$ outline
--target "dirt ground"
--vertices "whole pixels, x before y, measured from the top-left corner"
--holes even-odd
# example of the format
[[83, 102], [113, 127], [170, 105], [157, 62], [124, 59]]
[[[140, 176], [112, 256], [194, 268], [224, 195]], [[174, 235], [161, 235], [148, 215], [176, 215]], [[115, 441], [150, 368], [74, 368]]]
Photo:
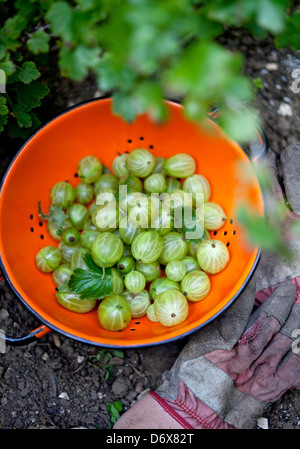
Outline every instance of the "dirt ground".
[[[74, 341], [52, 331], [39, 341], [20, 347], [7, 346], [5, 354], [0, 354], [0, 428], [9, 429], [28, 429], [49, 428], [66, 429], [80, 427], [90, 429], [106, 429], [110, 428], [111, 416], [107, 405], [121, 400], [124, 411], [148, 391], [156, 388], [160, 381], [163, 371], [171, 367], [186, 340], [154, 347], [135, 350], [126, 350], [120, 353], [103, 351], [99, 348]], [[246, 72], [254, 78], [260, 78], [264, 88], [259, 90], [257, 105], [263, 120], [263, 127], [268, 137], [271, 150], [278, 155], [288, 144], [300, 142], [300, 94], [291, 89], [293, 81], [292, 71], [300, 67], [300, 55], [286, 50], [277, 51], [269, 41], [257, 43], [250, 37], [232, 34], [225, 41], [227, 45], [244, 53], [247, 63]], [[82, 83], [71, 83], [60, 78], [53, 77], [48, 80], [52, 93], [44, 104], [44, 119], [48, 120], [67, 107], [82, 101], [100, 95], [92, 79]], [[18, 336], [23, 335], [40, 324], [19, 302], [9, 288], [5, 280], [0, 285], [0, 327], [7, 335]], [[263, 415], [264, 421], [258, 428], [281, 429], [300, 429], [300, 392], [290, 390]], [[1, 146], [1, 176], [13, 156], [19, 143], [11, 143]]]

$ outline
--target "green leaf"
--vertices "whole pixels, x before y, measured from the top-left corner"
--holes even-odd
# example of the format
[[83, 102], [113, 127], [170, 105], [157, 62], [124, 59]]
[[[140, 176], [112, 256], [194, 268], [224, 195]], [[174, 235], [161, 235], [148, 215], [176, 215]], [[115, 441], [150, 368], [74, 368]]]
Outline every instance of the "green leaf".
[[51, 204], [49, 208], [49, 213], [45, 214], [42, 210], [41, 206], [41, 202], [38, 202], [38, 207], [39, 217], [43, 220], [52, 222], [59, 228], [63, 225], [68, 216], [62, 207], [53, 205]]
[[118, 412], [121, 412], [123, 410], [123, 406], [121, 401], [116, 401], [114, 404], [115, 407]]
[[6, 20], [3, 30], [5, 34], [6, 37], [13, 39], [18, 39], [25, 28], [27, 24], [27, 22], [25, 18], [19, 14], [17, 14], [13, 17], [11, 17]]
[[280, 48], [285, 47], [289, 47], [293, 50], [300, 50], [300, 11], [293, 13], [287, 20], [287, 24], [283, 32], [275, 37], [275, 42], [276, 46]]
[[15, 0], [14, 2], [14, 6], [20, 16], [25, 18], [28, 21], [33, 20], [39, 13], [38, 9], [40, 8], [39, 2], [34, 2], [30, 0]]
[[1, 96], [0, 97], [0, 116], [8, 115], [9, 111], [6, 105], [7, 102], [5, 97]]
[[112, 352], [113, 356], [121, 358], [124, 358], [125, 356], [124, 352], [122, 350], [114, 349], [110, 352]]
[[249, 108], [245, 108], [241, 111], [227, 109], [220, 119], [220, 124], [225, 133], [234, 139], [242, 143], [248, 143], [255, 138], [257, 126], [258, 118], [255, 111]]
[[160, 87], [156, 82], [147, 80], [143, 82], [136, 86], [135, 93], [135, 98], [136, 102], [140, 104], [140, 109], [146, 111], [150, 116], [154, 121], [160, 122], [166, 119], [167, 113], [166, 106], [163, 100], [163, 95], [162, 91]]
[[0, 133], [4, 131], [4, 128], [8, 121], [8, 115], [0, 115]]
[[4, 44], [0, 43], [0, 60], [2, 60], [5, 55], [6, 51], [6, 46]]
[[115, 423], [120, 417], [120, 413], [123, 409], [123, 405], [121, 401], [117, 401], [112, 404], [113, 403], [109, 403], [107, 406], [107, 409], [111, 416], [109, 424], [109, 428], [112, 428]]
[[29, 84], [22, 84], [18, 89], [17, 93], [16, 98], [19, 103], [23, 105], [29, 110], [41, 106], [41, 101], [49, 92], [49, 88], [40, 82], [38, 81], [33, 81]]
[[17, 121], [10, 121], [7, 126], [8, 128], [8, 136], [11, 138], [20, 138], [24, 140], [26, 139], [34, 133], [37, 129], [40, 126], [41, 122], [35, 113], [31, 113], [31, 119], [32, 123], [30, 127], [26, 128], [25, 127], [21, 128], [18, 124]]
[[95, 67], [95, 72], [97, 76], [98, 83], [99, 89], [107, 92], [117, 88], [121, 85], [123, 90], [128, 90], [133, 88], [136, 79], [136, 75], [134, 71], [130, 66], [126, 64], [120, 63], [120, 61], [116, 61], [112, 54], [106, 54], [102, 58], [100, 62]]
[[9, 59], [8, 60], [9, 56], [8, 53], [5, 59], [6, 60], [1, 61], [0, 64], [0, 70], [2, 70], [5, 72], [6, 76], [7, 77], [13, 74], [14, 70], [15, 70], [15, 66], [13, 62]]
[[252, 79], [252, 80], [255, 90], [261, 89], [265, 88], [264, 87], [263, 83], [260, 77], [259, 77]]
[[89, 69], [95, 67], [99, 62], [99, 55], [100, 51], [99, 48], [91, 48], [81, 45], [80, 45], [74, 49], [70, 49], [69, 47], [63, 46], [60, 52], [60, 59], [59, 63], [62, 70], [63, 75], [71, 78], [76, 81], [81, 81], [88, 73]]
[[221, 46], [215, 43], [202, 41], [198, 41], [189, 47], [181, 56], [176, 63], [167, 70], [163, 80], [165, 85], [176, 90], [179, 94], [184, 95], [191, 94], [201, 100], [212, 99], [216, 101], [221, 97], [226, 98], [227, 90], [227, 85], [238, 75], [239, 75], [243, 65], [240, 55], [231, 53]]
[[23, 128], [23, 127], [27, 128], [31, 126], [32, 124], [32, 118], [30, 113], [23, 107], [19, 104], [16, 104], [12, 106], [13, 113], [14, 113], [17, 119], [17, 124], [18, 122], [19, 127]]
[[288, 255], [288, 250], [285, 242], [282, 237], [283, 233], [280, 225], [276, 224], [276, 225], [271, 224], [265, 217], [256, 214], [250, 211], [244, 206], [240, 206], [237, 218], [241, 225], [243, 225], [247, 233], [247, 238], [252, 244], [257, 245], [263, 249], [270, 252], [279, 253], [286, 256]]
[[113, 93], [113, 112], [114, 114], [122, 116], [126, 121], [130, 123], [134, 121], [134, 120], [139, 114], [143, 112], [140, 108], [140, 105], [136, 103], [135, 99], [133, 94], [117, 91]]
[[90, 270], [96, 273], [100, 273], [101, 274], [103, 273], [101, 268], [96, 264], [91, 256], [87, 254], [87, 255], [84, 256], [84, 259], [86, 264], [89, 269]]
[[276, 34], [282, 32], [284, 28], [285, 22], [285, 16], [284, 11], [281, 5], [277, 1], [271, 0], [260, 0], [259, 3], [257, 17], [257, 21], [259, 26]]
[[63, 1], [59, 1], [53, 3], [50, 8], [46, 15], [46, 19], [50, 22], [51, 28], [52, 33], [56, 36], [60, 37], [66, 42], [72, 42], [72, 8], [67, 2]]
[[37, 68], [35, 63], [32, 61], [27, 61], [22, 64], [21, 71], [19, 74], [19, 80], [26, 84], [28, 84], [32, 81], [37, 79], [40, 75], [40, 73]]
[[79, 294], [81, 299], [102, 299], [111, 294], [113, 289], [111, 278], [111, 270], [109, 269], [103, 270], [95, 264], [90, 254], [86, 254], [84, 257], [84, 260], [89, 269], [87, 270], [79, 268], [74, 270], [69, 281], [69, 287], [72, 292]]
[[30, 51], [35, 54], [41, 53], [45, 53], [49, 51], [49, 44], [50, 36], [45, 32], [41, 30], [37, 30], [27, 42], [27, 45]]

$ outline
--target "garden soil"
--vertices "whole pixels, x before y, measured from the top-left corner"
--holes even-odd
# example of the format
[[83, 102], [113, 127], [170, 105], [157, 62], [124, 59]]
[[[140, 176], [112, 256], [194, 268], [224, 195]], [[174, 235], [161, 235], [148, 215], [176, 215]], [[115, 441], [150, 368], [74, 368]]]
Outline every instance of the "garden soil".
[[[186, 341], [185, 339], [153, 347], [113, 352], [75, 341], [55, 332], [51, 332], [38, 341], [21, 347], [7, 346], [5, 354], [0, 354], [0, 429], [38, 429], [45, 428], [68, 429], [73, 428], [108, 429], [112, 424], [108, 405], [120, 400], [123, 408], [122, 413], [150, 390], [158, 387], [163, 372], [171, 367]], [[300, 142], [300, 93], [292, 91], [293, 71], [300, 68], [300, 53], [275, 49], [271, 41], [255, 42], [252, 37], [232, 33], [223, 38], [225, 45], [244, 54], [246, 59], [246, 72], [255, 79], [259, 78], [264, 86], [258, 90], [257, 106], [263, 120], [263, 127], [269, 139], [270, 148], [278, 156], [287, 145]], [[92, 77], [82, 83], [74, 83], [47, 70], [42, 76], [51, 89], [51, 95], [44, 101], [42, 109], [43, 120], [47, 121], [71, 105], [101, 95]], [[16, 298], [4, 279], [0, 284], [0, 328], [9, 336], [21, 336], [40, 325]], [[300, 429], [300, 392], [289, 391], [266, 411], [257, 425], [257, 429]], [[10, 141], [0, 144], [1, 158], [0, 170], [2, 175], [22, 142]]]

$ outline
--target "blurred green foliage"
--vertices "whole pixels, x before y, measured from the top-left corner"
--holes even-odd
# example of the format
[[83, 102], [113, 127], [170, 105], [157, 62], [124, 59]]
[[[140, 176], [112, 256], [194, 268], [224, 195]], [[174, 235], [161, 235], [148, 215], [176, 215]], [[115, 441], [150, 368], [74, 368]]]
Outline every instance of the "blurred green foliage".
[[6, 93], [0, 94], [0, 132], [5, 131], [12, 137], [27, 138], [39, 125], [38, 108], [49, 91], [47, 84], [47, 66], [57, 64], [57, 72], [76, 81], [83, 81], [91, 72], [95, 75], [100, 91], [113, 97], [114, 112], [131, 122], [138, 114], [148, 112], [154, 120], [161, 121], [167, 116], [163, 98], [181, 98], [187, 115], [191, 120], [202, 120], [209, 110], [216, 106], [223, 109], [221, 127], [234, 138], [244, 141], [251, 137], [257, 118], [250, 105], [255, 93], [255, 86], [243, 73], [243, 57], [237, 52], [230, 52], [217, 41], [229, 27], [245, 29], [261, 40], [271, 34], [278, 46], [290, 46], [294, 49], [300, 48], [300, 12], [293, 12], [293, 2], [289, 0], [82, 0], [64, 1], [42, 0], [17, 0], [13, 2], [0, 0], [1, 29], [0, 34], [0, 68], [6, 74]]

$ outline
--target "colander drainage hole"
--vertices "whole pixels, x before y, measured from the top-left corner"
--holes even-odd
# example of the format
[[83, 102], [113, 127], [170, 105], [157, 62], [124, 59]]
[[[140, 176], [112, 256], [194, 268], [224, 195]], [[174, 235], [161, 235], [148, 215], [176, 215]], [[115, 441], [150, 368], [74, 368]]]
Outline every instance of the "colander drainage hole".
[[132, 140], [130, 139], [127, 140], [128, 143], [132, 143]]
[[227, 231], [224, 231], [224, 236], [228, 235], [227, 234]]
[[215, 237], [217, 235], [217, 231], [214, 231], [213, 234]]
[[31, 213], [30, 218], [32, 221], [33, 219], [33, 215]]
[[233, 233], [234, 236], [236, 234], [236, 230], [234, 230]]
[[44, 238], [44, 235], [40, 235], [40, 237], [43, 241]]
[[142, 141], [144, 140], [144, 137], [140, 136], [142, 137], [138, 138]]
[[230, 244], [230, 242], [227, 242], [226, 246], [228, 247]]
[[34, 232], [34, 228], [32, 226], [30, 229], [31, 232]]

